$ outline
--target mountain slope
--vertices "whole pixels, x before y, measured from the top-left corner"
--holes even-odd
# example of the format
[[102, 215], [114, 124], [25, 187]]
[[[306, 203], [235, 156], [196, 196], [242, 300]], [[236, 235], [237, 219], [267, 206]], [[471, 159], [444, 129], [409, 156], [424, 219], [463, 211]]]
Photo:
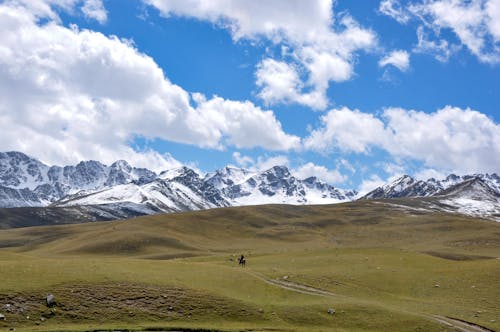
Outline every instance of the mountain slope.
[[468, 215], [482, 217], [488, 217], [500, 221], [500, 194], [489, 186], [486, 182], [479, 178], [470, 178], [445, 190], [435, 197], [439, 199], [442, 204], [450, 205], [451, 211], [455, 210], [457, 212]]
[[[122, 159], [108, 166], [96, 161], [83, 161], [73, 166], [49, 166], [20, 152], [0, 153], [0, 207], [71, 207], [84, 206], [95, 215], [107, 218], [111, 215], [123, 218], [146, 214], [187, 211], [234, 206], [272, 204], [329, 204], [352, 201], [357, 198], [357, 191], [336, 188], [314, 177], [300, 179], [294, 176], [286, 166], [278, 166], [259, 172], [228, 166], [203, 176], [186, 166], [166, 170], [158, 174], [148, 169], [133, 167]], [[365, 195], [362, 199], [423, 198], [436, 197], [437, 206], [447, 211], [452, 211], [486, 217], [499, 214], [500, 177], [495, 174], [482, 174], [459, 176], [451, 174], [443, 180], [429, 179], [425, 181], [415, 179], [406, 175]]]
[[227, 166], [204, 176], [185, 166], [164, 171], [158, 174], [146, 169], [132, 167], [125, 160], [118, 161], [109, 166], [96, 161], [83, 161], [74, 166], [48, 166], [24, 154], [17, 152], [0, 153], [0, 207], [23, 207], [97, 205], [105, 204], [109, 207], [132, 209], [137, 213], [152, 213], [194, 210], [237, 205], [276, 203], [301, 204], [319, 204], [343, 202], [353, 200], [357, 192], [337, 189], [313, 177], [303, 180], [294, 177], [285, 166], [276, 166], [263, 172], [253, 172], [240, 168]]
[[248, 205], [269, 204], [273, 203], [278, 204], [328, 204], [349, 201], [354, 199], [356, 192], [337, 189], [313, 177], [304, 180], [296, 179], [285, 166], [276, 166], [263, 172], [252, 176], [242, 183], [225, 187], [222, 191], [225, 196], [229, 198], [234, 205]]
[[[127, 162], [122, 160], [114, 163], [109, 167], [97, 161], [83, 161], [74, 166], [48, 166], [33, 158], [19, 152], [0, 153], [0, 183], [1, 189], [0, 207], [25, 206], [45, 206], [68, 195], [73, 195], [83, 191], [87, 193], [117, 185], [133, 182], [144, 183], [152, 181], [156, 178], [156, 174], [148, 169], [131, 167]], [[10, 191], [4, 188], [19, 190], [16, 192]]]
[[459, 184], [464, 183], [470, 180], [476, 179], [480, 179], [484, 184], [495, 192], [500, 193], [500, 177], [496, 174], [480, 174], [460, 176], [452, 174], [441, 180], [437, 180], [432, 178], [425, 181], [421, 180], [417, 180], [408, 175], [405, 175], [389, 183], [375, 189], [362, 197], [362, 199], [378, 199], [389, 198], [412, 197], [428, 197], [443, 194], [447, 189]]

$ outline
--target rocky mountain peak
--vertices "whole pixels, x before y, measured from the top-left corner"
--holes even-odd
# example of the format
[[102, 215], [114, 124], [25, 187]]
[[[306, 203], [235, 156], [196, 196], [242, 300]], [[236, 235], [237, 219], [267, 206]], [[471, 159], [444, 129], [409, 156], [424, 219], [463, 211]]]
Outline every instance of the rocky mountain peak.
[[118, 169], [123, 171], [130, 172], [132, 171], [132, 167], [127, 161], [123, 160], [117, 160], [119, 161], [115, 161], [110, 167], [112, 169]]
[[[194, 169], [184, 166], [164, 171], [159, 175], [145, 168], [135, 168], [123, 159], [107, 166], [97, 161], [84, 161], [72, 166], [48, 166], [22, 153], [7, 152], [0, 154], [0, 207], [43, 206], [54, 204], [58, 206], [91, 205], [105, 205], [107, 209], [117, 209], [126, 215], [132, 210], [133, 215], [151, 213], [180, 211], [240, 205], [252, 205], [276, 203], [283, 204], [328, 204], [355, 200], [357, 195], [357, 191], [339, 189], [313, 176], [303, 179], [296, 178], [286, 166], [275, 166], [261, 172], [253, 172], [240, 168], [228, 166], [201, 177]], [[406, 174], [368, 193], [364, 198], [430, 197], [434, 196], [452, 202], [465, 202], [475, 209], [475, 213], [479, 216], [486, 201], [490, 204], [489, 211], [500, 211], [500, 179], [497, 174], [479, 174], [459, 176], [452, 174], [442, 180], [432, 178], [425, 181], [416, 179]]]

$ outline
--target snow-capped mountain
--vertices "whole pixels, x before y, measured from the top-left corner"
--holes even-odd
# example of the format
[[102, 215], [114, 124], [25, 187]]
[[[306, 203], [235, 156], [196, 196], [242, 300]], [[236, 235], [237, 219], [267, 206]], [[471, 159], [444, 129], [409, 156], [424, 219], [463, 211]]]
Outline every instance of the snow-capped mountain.
[[460, 176], [452, 174], [442, 180], [438, 180], [431, 178], [425, 181], [421, 180], [417, 180], [408, 175], [404, 175], [389, 183], [375, 189], [361, 198], [366, 199], [378, 199], [389, 198], [412, 197], [428, 197], [438, 195], [445, 191], [447, 189], [468, 180], [475, 179], [480, 179], [495, 192], [500, 193], [500, 177], [496, 174], [480, 174]]
[[244, 205], [252, 205], [276, 203], [287, 204], [310, 204], [333, 203], [352, 200], [357, 193], [353, 191], [343, 191], [335, 188], [315, 178], [300, 180], [292, 176], [288, 169], [283, 166], [276, 166], [264, 172], [254, 174], [246, 170], [226, 167], [202, 178], [193, 170], [185, 166], [161, 172], [157, 179], [152, 182], [140, 185], [135, 183], [120, 185], [85, 195], [78, 194], [66, 197], [58, 201], [54, 205], [65, 206], [116, 204], [122, 205], [128, 202], [127, 208], [131, 208], [131, 204], [136, 204], [135, 212], [151, 213], [181, 211]]
[[193, 210], [240, 205], [252, 205], [274, 203], [297, 204], [317, 204], [334, 203], [353, 200], [357, 193], [336, 188], [314, 177], [302, 180], [293, 176], [286, 166], [276, 166], [263, 172], [253, 172], [240, 168], [228, 166], [202, 176], [195, 171], [185, 166], [164, 171], [158, 174], [146, 169], [132, 167], [125, 160], [118, 161], [109, 166], [96, 161], [84, 161], [74, 166], [48, 166], [24, 154], [17, 152], [0, 153], [0, 207], [46, 206], [50, 205], [62, 207], [75, 206], [98, 206], [107, 205], [107, 209], [126, 209], [139, 214]]
[[132, 182], [141, 183], [147, 183], [152, 181], [158, 176], [153, 172], [143, 168], [133, 168], [125, 161], [117, 161], [108, 167], [97, 161], [83, 161], [74, 166], [48, 166], [33, 158], [19, 152], [0, 153], [0, 207], [29, 206], [45, 206], [68, 195], [84, 195], [101, 189]]
[[256, 173], [240, 168], [228, 166], [223, 168], [212, 173], [208, 173], [205, 178], [207, 183], [211, 184], [213, 186], [217, 189], [221, 190], [225, 188], [230, 187], [241, 184], [246, 181]]
[[422, 208], [426, 209], [453, 212], [500, 221], [500, 177], [496, 174], [480, 174], [461, 176], [451, 174], [443, 180], [437, 180], [432, 178], [426, 181], [418, 181], [407, 175], [401, 177], [390, 183], [376, 189], [361, 198], [365, 199], [410, 198], [424, 197]]
[[223, 187], [222, 190], [224, 196], [228, 197], [234, 205], [251, 205], [276, 203], [285, 204], [322, 204], [335, 203], [353, 200], [357, 193], [354, 191], [347, 191], [335, 188], [313, 177], [303, 180], [298, 179], [291, 174], [287, 167], [283, 166], [275, 166], [270, 169], [252, 176], [240, 183]]
[[[20, 152], [0, 153], [0, 207], [85, 207], [85, 213], [94, 216], [105, 213], [107, 217], [114, 216], [124, 217], [165, 212], [187, 211], [220, 207], [267, 204], [328, 204], [356, 200], [358, 192], [351, 190], [338, 189], [314, 177], [299, 180], [284, 166], [275, 166], [260, 173], [228, 166], [203, 176], [194, 170], [185, 166], [164, 171], [158, 174], [145, 168], [136, 168], [121, 160], [107, 166], [97, 161], [83, 161], [73, 166], [49, 166]], [[362, 199], [375, 199], [416, 197], [433, 198], [434, 206], [445, 210], [480, 216], [500, 215], [500, 177], [495, 174], [482, 174], [459, 176], [453, 174], [442, 180], [431, 179], [424, 181], [405, 175], [365, 195]]]

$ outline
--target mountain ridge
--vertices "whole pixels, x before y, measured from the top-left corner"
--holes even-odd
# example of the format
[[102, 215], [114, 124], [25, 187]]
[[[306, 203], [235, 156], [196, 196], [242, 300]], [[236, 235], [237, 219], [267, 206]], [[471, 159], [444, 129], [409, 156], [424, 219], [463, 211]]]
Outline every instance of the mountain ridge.
[[255, 205], [271, 203], [306, 204], [333, 203], [352, 200], [357, 195], [355, 191], [338, 189], [316, 178], [299, 179], [292, 175], [286, 166], [275, 166], [262, 172], [252, 172], [246, 169], [227, 166], [202, 176], [195, 171], [185, 166], [163, 171], [158, 174], [147, 169], [131, 167], [125, 160], [115, 161], [110, 167], [96, 161], [83, 161], [73, 166], [49, 166], [20, 152], [0, 153], [0, 207], [24, 207], [92, 205], [126, 203], [143, 205], [140, 210], [148, 213], [171, 212], [243, 205]]
[[500, 213], [500, 178], [497, 174], [449, 175], [444, 179], [418, 180], [408, 175], [404, 175], [359, 197], [355, 190], [339, 189], [313, 176], [303, 179], [298, 178], [285, 166], [276, 165], [259, 173], [231, 166], [226, 166], [213, 172], [202, 175], [187, 166], [182, 166], [157, 173], [147, 169], [132, 167], [126, 160], [119, 160], [108, 166], [96, 161], [82, 161], [75, 165], [63, 166], [49, 166], [23, 153], [12, 151], [0, 153], [0, 207], [72, 207], [81, 206], [96, 207], [95, 215], [104, 210], [98, 206], [104, 206], [107, 214], [114, 209], [119, 216], [177, 212], [234, 206], [270, 204], [327, 204], [347, 202], [359, 199], [432, 198], [455, 211], [486, 217]]

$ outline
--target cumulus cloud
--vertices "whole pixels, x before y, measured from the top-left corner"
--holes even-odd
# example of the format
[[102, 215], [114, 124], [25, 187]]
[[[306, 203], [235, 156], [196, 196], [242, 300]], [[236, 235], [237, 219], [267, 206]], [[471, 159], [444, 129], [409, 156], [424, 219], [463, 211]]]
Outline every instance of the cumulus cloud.
[[[340, 82], [351, 78], [354, 71], [355, 56], [359, 51], [373, 48], [377, 43], [375, 32], [360, 26], [353, 18], [346, 14], [334, 15], [332, 0], [315, 0], [311, 1], [289, 0], [266, 1], [196, 0], [191, 1], [177, 0], [168, 1], [156, 0], [143, 0], [147, 3], [155, 7], [165, 16], [178, 16], [194, 18], [210, 22], [228, 30], [235, 41], [244, 39], [252, 41], [266, 39], [277, 45], [284, 45], [291, 49], [290, 55], [282, 55], [282, 59], [264, 59], [257, 67], [257, 85], [260, 89], [259, 95], [267, 104], [295, 102], [317, 109], [326, 109], [328, 102], [326, 92], [331, 81]], [[298, 74], [297, 68], [304, 73], [305, 78]]]
[[86, 0], [83, 5], [81, 9], [85, 16], [96, 20], [100, 23], [102, 24], [106, 22], [107, 18], [107, 12], [103, 5], [102, 0]]
[[334, 109], [330, 111], [325, 115], [321, 117], [322, 126], [311, 132], [310, 136], [304, 140], [304, 148], [320, 152], [344, 151], [348, 152], [367, 153], [371, 146], [385, 145], [387, 137], [384, 123], [373, 115], [356, 110], [351, 110], [346, 107], [339, 109]]
[[59, 22], [60, 20], [57, 10], [64, 11], [71, 14], [80, 13], [86, 17], [97, 21], [101, 24], [107, 22], [107, 12], [102, 1], [103, 0], [5, 0], [4, 4], [15, 6], [21, 6], [29, 10], [34, 15], [38, 17], [46, 17]]
[[377, 175], [371, 175], [368, 179], [364, 179], [360, 184], [357, 190], [358, 192], [358, 197], [361, 197], [365, 195], [378, 187], [382, 186], [388, 182], [383, 180]]
[[247, 168], [254, 164], [254, 159], [248, 156], [242, 155], [240, 152], [236, 151], [237, 152], [233, 152], [232, 157], [238, 166], [245, 168]]
[[[129, 143], [139, 136], [148, 139], [157, 138], [209, 148], [221, 149], [228, 145], [243, 147], [259, 146], [276, 150], [287, 150], [299, 145], [300, 138], [285, 133], [272, 112], [263, 110], [249, 102], [230, 101], [216, 96], [208, 99], [201, 94], [191, 94], [169, 81], [153, 59], [139, 51], [128, 41], [75, 27], [67, 28], [46, 16], [48, 20], [42, 25], [38, 23], [42, 10], [32, 11], [32, 7], [8, 2], [0, 5], [0, 29], [3, 33], [0, 44], [0, 150], [20, 150], [38, 157], [50, 163], [67, 163], [90, 158], [110, 162], [119, 158], [129, 159], [130, 153], [138, 159], [147, 153], [133, 153]], [[152, 160], [164, 157], [154, 153], [149, 153]]]
[[445, 179], [448, 174], [442, 172], [438, 170], [431, 168], [427, 168], [420, 170], [413, 176], [418, 180], [424, 180], [424, 181], [429, 179], [432, 178], [439, 180]]
[[488, 18], [486, 19], [486, 23], [490, 32], [494, 38], [495, 42], [500, 41], [500, 0], [491, 0], [486, 4], [485, 8]]
[[415, 51], [422, 52], [428, 51], [442, 61], [446, 60], [449, 55], [456, 51], [455, 43], [444, 38], [441, 31], [446, 30], [450, 31], [456, 36], [460, 43], [459, 45], [463, 45], [482, 62], [495, 64], [500, 62], [500, 15], [500, 0], [474, 0], [470, 1], [452, 0], [422, 0], [410, 2], [404, 9], [400, 4], [396, 8], [397, 0], [382, 0], [379, 8], [381, 12], [392, 17], [401, 23], [405, 23], [409, 20], [400, 18], [413, 18], [420, 23], [418, 34], [418, 45]]
[[194, 114], [191, 114], [191, 118], [188, 122], [194, 122], [203, 127], [207, 128], [207, 137], [212, 137], [213, 143], [199, 141], [197, 145], [203, 145], [207, 143], [212, 147], [217, 141], [220, 146], [231, 145], [241, 148], [264, 147], [270, 150], [288, 150], [300, 147], [300, 139], [299, 137], [286, 134], [282, 129], [281, 124], [276, 118], [272, 111], [265, 111], [248, 101], [236, 101], [226, 100], [217, 96], [215, 96], [209, 100], [204, 100], [198, 103]]
[[410, 157], [424, 161], [426, 165], [443, 169], [450, 169], [480, 171], [497, 171], [500, 164], [500, 125], [494, 123], [492, 119], [481, 113], [470, 109], [464, 109], [448, 106], [433, 113], [428, 114], [423, 112], [405, 110], [398, 108], [389, 108], [384, 111], [384, 116], [387, 121], [391, 139], [395, 143], [386, 148], [394, 154]]
[[322, 109], [327, 106], [328, 102], [325, 94], [316, 90], [308, 92], [303, 91], [304, 85], [298, 74], [296, 66], [282, 61], [277, 61], [273, 59], [265, 59], [257, 66], [256, 77], [256, 84], [261, 89], [258, 96], [268, 104], [281, 103], [297, 103], [308, 106], [315, 109]]
[[338, 169], [329, 169], [324, 166], [318, 165], [311, 162], [308, 162], [293, 170], [295, 176], [300, 179], [305, 179], [313, 176], [328, 183], [332, 183], [332, 184], [345, 182], [346, 176], [342, 174]]
[[278, 155], [270, 156], [266, 155], [262, 156], [258, 156], [256, 159], [249, 156], [243, 155], [239, 152], [235, 152], [231, 155], [239, 167], [243, 167], [251, 171], [256, 172], [260, 172], [265, 171], [275, 166], [288, 166], [290, 162], [287, 156], [283, 155]]
[[408, 70], [410, 65], [410, 56], [408, 52], [403, 50], [395, 50], [381, 59], [378, 63], [380, 67], [384, 67], [390, 65], [391, 65], [397, 68], [403, 72]]
[[332, 110], [322, 117], [322, 125], [311, 133], [304, 141], [304, 148], [320, 151], [342, 151], [360, 153], [369, 153], [373, 147], [383, 149], [395, 157], [421, 161], [426, 167], [459, 172], [498, 172], [500, 163], [500, 125], [481, 113], [473, 110], [447, 106], [433, 113], [429, 113], [399, 108], [386, 108], [380, 117], [346, 108]]

